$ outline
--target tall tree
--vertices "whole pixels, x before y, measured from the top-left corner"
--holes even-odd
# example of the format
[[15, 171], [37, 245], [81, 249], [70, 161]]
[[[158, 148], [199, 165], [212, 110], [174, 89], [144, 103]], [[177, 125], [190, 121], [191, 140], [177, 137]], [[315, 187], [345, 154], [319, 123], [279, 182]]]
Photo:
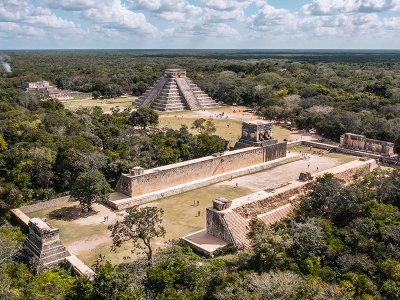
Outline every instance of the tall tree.
[[[149, 264], [152, 264], [153, 260], [153, 251], [152, 240], [157, 237], [164, 237], [166, 232], [163, 226], [161, 225], [164, 212], [162, 209], [155, 207], [141, 207], [135, 206], [126, 210], [128, 214], [127, 213], [122, 222], [118, 221], [114, 224], [108, 227], [111, 232], [113, 243], [113, 248], [114, 250], [119, 247], [125, 242], [131, 240], [135, 248], [140, 249], [145, 249], [145, 251]], [[143, 246], [140, 242], [141, 242], [145, 245]]]
[[159, 120], [159, 116], [157, 112], [151, 109], [147, 108], [138, 108], [137, 111], [132, 112], [128, 120], [129, 123], [134, 126], [138, 126], [144, 129], [150, 126], [155, 126], [158, 124]]
[[100, 171], [94, 171], [90, 172], [85, 172], [80, 174], [73, 185], [70, 193], [73, 199], [79, 200], [83, 212], [88, 211], [91, 207], [93, 202], [103, 202], [107, 201], [111, 188], [104, 176]]

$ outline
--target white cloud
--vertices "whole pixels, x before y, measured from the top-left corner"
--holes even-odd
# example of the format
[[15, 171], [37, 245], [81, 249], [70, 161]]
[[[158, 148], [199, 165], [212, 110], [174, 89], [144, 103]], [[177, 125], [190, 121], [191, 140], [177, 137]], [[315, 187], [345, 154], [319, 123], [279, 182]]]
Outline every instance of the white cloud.
[[158, 32], [158, 29], [154, 26], [147, 22], [146, 17], [141, 13], [136, 13], [128, 9], [122, 4], [120, 0], [111, 0], [106, 2], [107, 4], [97, 6], [81, 12], [81, 16], [87, 20], [99, 26], [98, 28], [110, 29], [140, 34], [153, 34]]
[[278, 31], [283, 32], [292, 31], [296, 29], [298, 21], [298, 15], [288, 10], [284, 9], [279, 9], [267, 4], [260, 9], [257, 13], [249, 18], [250, 22], [250, 28], [256, 31]]
[[202, 4], [203, 2], [207, 8], [208, 7], [217, 10], [233, 10], [242, 9], [246, 8], [252, 4], [261, 5], [265, 4], [265, 1], [257, 0], [202, 0]]
[[302, 7], [302, 11], [306, 14], [313, 15], [333, 15], [343, 13], [355, 13], [353, 12], [370, 13], [395, 10], [400, 8], [400, 0], [313, 0], [313, 2]]
[[3, 36], [17, 37], [24, 36], [44, 36], [49, 35], [56, 31], [59, 36], [64, 35], [81, 33], [81, 29], [73, 22], [62, 18], [55, 15], [50, 9], [32, 5], [28, 0], [10, 0], [8, 1], [0, 0], [0, 30]]
[[63, 0], [59, 1], [55, 0], [45, 0], [44, 3], [46, 3], [50, 8], [67, 10], [74, 11], [79, 11], [88, 9], [97, 6], [95, 5], [100, 5], [102, 4], [98, 2], [100, 1], [92, 0]]

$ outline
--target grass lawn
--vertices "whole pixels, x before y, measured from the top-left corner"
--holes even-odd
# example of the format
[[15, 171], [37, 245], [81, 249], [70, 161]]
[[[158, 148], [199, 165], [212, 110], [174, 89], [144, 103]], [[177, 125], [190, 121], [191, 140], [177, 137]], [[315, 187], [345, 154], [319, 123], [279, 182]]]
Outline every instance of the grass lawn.
[[[223, 120], [213, 120], [217, 130], [215, 134], [229, 141], [229, 146], [234, 146], [234, 145], [241, 135], [241, 130], [242, 123], [240, 121], [225, 119]], [[192, 124], [197, 118], [179, 118], [163, 117], [163, 115], [160, 115], [159, 123], [158, 127], [162, 128], [166, 127], [174, 129], [179, 129], [183, 125], [188, 126], [190, 132], [194, 134], [199, 133], [195, 130], [191, 129]]]
[[112, 108], [118, 108], [123, 109], [132, 107], [132, 102], [138, 98], [136, 97], [117, 97], [119, 98], [103, 99], [94, 99], [88, 98], [76, 100], [69, 100], [63, 103], [66, 108], [72, 110], [76, 110], [80, 108], [86, 108], [98, 106], [102, 108], [104, 112], [110, 112]]
[[[327, 153], [325, 150], [324, 152], [324, 156], [332, 158], [338, 159], [340, 164], [344, 164], [358, 159], [358, 157], [340, 153], [333, 152], [331, 153]], [[288, 147], [288, 150], [295, 152], [312, 154], [315, 150], [313, 149], [310, 150], [310, 147], [302, 146], [294, 146], [296, 147], [291, 146], [293, 147]], [[319, 151], [319, 149], [315, 149], [318, 151]]]
[[[162, 208], [165, 212], [163, 220], [163, 224], [166, 230], [166, 235], [164, 239], [159, 239], [155, 241], [157, 247], [162, 247], [164, 243], [169, 240], [176, 239], [189, 233], [205, 228], [206, 222], [205, 208], [212, 206], [212, 200], [220, 196], [224, 196], [225, 198], [232, 199], [246, 195], [250, 193], [250, 189], [242, 187], [236, 188], [224, 185], [213, 185], [184, 193], [155, 201], [144, 205], [151, 206], [156, 206]], [[75, 254], [87, 264], [90, 266], [94, 263], [99, 254], [105, 255], [107, 259], [111, 259], [113, 263], [122, 263], [124, 256], [130, 256], [132, 260], [137, 256], [131, 253], [131, 244], [127, 242], [115, 252], [110, 251], [112, 243], [107, 226], [103, 223], [88, 225], [82, 225], [78, 224], [74, 221], [66, 221], [49, 218], [49, 214], [54, 211], [63, 207], [74, 206], [77, 202], [72, 202], [28, 214], [31, 217], [36, 217], [47, 218], [49, 223], [55, 227], [59, 228], [61, 241], [67, 246], [74, 244], [74, 248], [79, 247], [79, 241], [83, 246]], [[100, 241], [96, 247], [85, 250], [83, 244], [89, 240]], [[192, 205], [194, 200], [199, 202], [199, 206]], [[201, 215], [197, 216], [199, 210]]]
[[[212, 119], [217, 129], [215, 134], [229, 141], [229, 146], [233, 147], [240, 137], [242, 132], [242, 122], [237, 120], [227, 119]], [[191, 129], [192, 123], [197, 119], [191, 117], [187, 118], [183, 115], [183, 118], [179, 118], [163, 117], [163, 115], [160, 115], [159, 123], [158, 127], [162, 128], [166, 127], [174, 129], [179, 129], [183, 125], [188, 126], [190, 132], [194, 134], [199, 133], [195, 130]], [[291, 131], [282, 127], [278, 126], [273, 126], [273, 137], [278, 140], [281, 141], [285, 139], [290, 140], [291, 136]], [[183, 114], [180, 113], [179, 112], [178, 116]]]

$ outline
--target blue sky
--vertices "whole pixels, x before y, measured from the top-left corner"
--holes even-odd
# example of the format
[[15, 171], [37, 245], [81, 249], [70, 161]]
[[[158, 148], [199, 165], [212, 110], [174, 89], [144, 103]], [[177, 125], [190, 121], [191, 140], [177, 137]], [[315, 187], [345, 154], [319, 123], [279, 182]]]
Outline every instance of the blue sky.
[[293, 49], [355, 49], [359, 48], [378, 49], [400, 49], [400, 0], [202, 0], [7, 0], [0, 0], [0, 49], [40, 49], [123, 48], [135, 49], [162, 48], [206, 48]]

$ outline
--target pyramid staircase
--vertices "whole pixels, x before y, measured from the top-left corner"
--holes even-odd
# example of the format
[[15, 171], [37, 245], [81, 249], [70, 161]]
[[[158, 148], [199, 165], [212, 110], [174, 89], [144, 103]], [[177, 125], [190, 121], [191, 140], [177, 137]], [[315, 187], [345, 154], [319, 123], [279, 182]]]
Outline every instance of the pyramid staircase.
[[199, 110], [208, 108], [217, 107], [218, 105], [212, 98], [207, 95], [195, 84], [186, 76], [186, 71], [182, 69], [167, 69], [163, 77], [162, 77], [140, 97], [134, 104], [135, 106], [140, 107], [150, 108], [161, 111]]

